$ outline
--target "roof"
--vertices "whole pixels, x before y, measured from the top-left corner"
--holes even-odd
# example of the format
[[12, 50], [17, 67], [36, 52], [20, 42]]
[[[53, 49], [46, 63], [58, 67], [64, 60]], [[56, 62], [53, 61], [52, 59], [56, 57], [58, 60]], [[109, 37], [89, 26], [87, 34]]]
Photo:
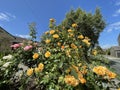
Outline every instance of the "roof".
[[112, 49], [116, 50], [120, 50], [120, 46], [115, 46], [111, 47]]
[[5, 33], [9, 35], [11, 38], [15, 39], [15, 36], [14, 36], [8, 32], [0, 26], [0, 30], [1, 34], [4, 33], [5, 35]]

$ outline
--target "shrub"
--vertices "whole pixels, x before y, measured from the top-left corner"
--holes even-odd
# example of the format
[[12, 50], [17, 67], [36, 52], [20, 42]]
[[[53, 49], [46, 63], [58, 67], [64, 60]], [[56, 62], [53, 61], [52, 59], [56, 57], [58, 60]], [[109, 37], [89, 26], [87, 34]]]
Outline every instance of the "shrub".
[[[87, 37], [83, 35], [75, 29], [79, 26], [76, 23], [72, 24], [70, 28], [67, 30], [62, 29], [60, 30], [55, 26], [54, 22], [55, 20], [50, 19], [50, 23], [52, 26], [49, 31], [45, 32], [45, 33], [42, 37], [40, 44], [38, 45], [33, 41], [25, 42], [20, 44], [20, 47], [16, 48], [15, 49], [12, 60], [7, 60], [12, 63], [9, 64], [7, 68], [1, 70], [1, 72], [5, 72], [6, 73], [1, 73], [1, 77], [4, 78], [0, 81], [3, 83], [4, 81], [8, 81], [9, 78], [11, 80], [6, 84], [10, 85], [14, 85], [14, 88], [18, 88], [22, 90], [27, 90], [25, 89], [34, 90], [32, 89], [37, 90], [37, 89], [42, 90], [99, 90], [103, 89], [104, 90], [109, 89], [109, 84], [113, 85], [113, 84], [112, 80], [118, 76], [113, 72], [108, 69], [104, 64], [99, 61], [101, 60], [96, 60], [99, 58], [95, 58], [97, 55], [97, 51], [93, 49], [91, 50], [90, 46], [91, 44], [91, 40]], [[24, 65], [24, 68], [22, 68], [22, 71], [19, 65]], [[17, 76], [16, 72], [17, 73], [21, 70], [21, 71]], [[118, 88], [118, 85], [112, 87], [117, 88]], [[2, 64], [0, 68], [3, 68], [4, 64], [3, 66]], [[17, 79], [16, 76], [18, 77]]]

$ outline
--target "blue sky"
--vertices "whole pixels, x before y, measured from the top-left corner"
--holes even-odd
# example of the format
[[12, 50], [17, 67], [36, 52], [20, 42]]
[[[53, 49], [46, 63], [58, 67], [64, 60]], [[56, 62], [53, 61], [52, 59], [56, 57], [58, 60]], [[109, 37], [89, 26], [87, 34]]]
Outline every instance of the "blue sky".
[[70, 11], [71, 8], [75, 9], [79, 7], [87, 12], [95, 13], [94, 12], [97, 6], [98, 7], [101, 9], [101, 12], [107, 24], [107, 25], [103, 32], [100, 34], [99, 43], [101, 47], [106, 48], [112, 46], [118, 45], [117, 40], [117, 38], [120, 32], [120, 0], [0, 0], [0, 26], [2, 27], [10, 33], [17, 36], [24, 37], [28, 37], [29, 32], [28, 25], [29, 23], [34, 22], [37, 24], [37, 32], [38, 32], [37, 36], [40, 37], [43, 33], [49, 29], [48, 26], [50, 17], [51, 18], [55, 18], [56, 20], [56, 24], [59, 24], [65, 17], [66, 13]]

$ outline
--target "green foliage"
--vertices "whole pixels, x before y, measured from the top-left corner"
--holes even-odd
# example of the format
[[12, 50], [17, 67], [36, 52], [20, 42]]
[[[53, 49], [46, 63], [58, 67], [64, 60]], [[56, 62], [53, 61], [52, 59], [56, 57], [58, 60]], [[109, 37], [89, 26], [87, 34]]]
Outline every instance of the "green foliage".
[[33, 22], [29, 24], [30, 35], [29, 33], [30, 37], [31, 35], [31, 40], [33, 40], [33, 42], [36, 38], [36, 33], [37, 35], [36, 28], [36, 24]]
[[96, 50], [97, 50], [99, 54], [105, 55], [105, 52], [100, 46], [96, 46]]
[[76, 23], [78, 25], [77, 30], [78, 31], [84, 35], [85, 36], [89, 37], [91, 39], [91, 43], [93, 47], [97, 42], [98, 44], [98, 39], [100, 34], [103, 30], [105, 28], [105, 24], [106, 25], [104, 20], [101, 14], [100, 9], [97, 8], [95, 12], [95, 14], [88, 13], [79, 8], [76, 10], [76, 11], [72, 9], [71, 11], [66, 14], [66, 18], [63, 20], [62, 24], [59, 25], [59, 27], [64, 27], [67, 31], [73, 23]]
[[109, 49], [106, 49], [106, 54], [109, 55], [111, 54], [111, 48], [107, 48]]
[[[113, 85], [112, 81], [117, 75], [111, 71], [106, 67], [104, 66], [108, 63], [106, 62], [105, 62], [104, 58], [100, 56], [99, 55], [95, 49], [91, 49], [91, 46], [92, 40], [88, 37], [84, 35], [78, 30], [77, 30], [80, 26], [75, 22], [71, 24], [70, 25], [68, 29], [63, 28], [65, 27], [60, 27], [55, 25], [55, 21], [54, 19], [50, 19], [50, 30], [44, 33], [41, 39], [41, 41], [39, 45], [33, 41], [25, 42], [19, 44], [17, 48], [14, 48], [13, 58], [9, 60], [8, 55], [6, 61], [4, 61], [5, 57], [1, 59], [2, 63], [0, 66], [1, 70], [0, 78], [1, 77], [2, 77], [0, 85], [5, 85], [7, 84], [8, 86], [13, 85], [15, 89], [24, 90], [108, 90], [109, 86], [107, 83], [109, 83], [113, 88], [112, 84]], [[2, 69], [4, 65], [4, 64], [9, 61], [10, 62], [8, 66], [6, 68]], [[20, 71], [22, 72], [18, 74], [18, 78], [16, 82], [16, 74]], [[114, 88], [116, 89], [120, 86], [115, 84]], [[10, 81], [14, 81], [15, 80], [14, 84]], [[21, 66], [25, 67], [21, 69]]]

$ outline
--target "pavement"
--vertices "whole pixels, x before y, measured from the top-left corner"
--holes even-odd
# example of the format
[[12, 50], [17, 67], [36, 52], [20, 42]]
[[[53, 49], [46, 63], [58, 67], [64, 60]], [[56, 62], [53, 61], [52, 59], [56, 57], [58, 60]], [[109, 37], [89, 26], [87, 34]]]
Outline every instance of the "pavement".
[[[120, 76], [120, 58], [110, 56], [106, 55], [103, 56], [109, 60], [110, 68], [112, 68], [116, 74]], [[116, 85], [120, 83], [120, 80], [118, 79], [116, 79], [112, 80], [114, 81]], [[112, 90], [117, 90], [119, 89], [115, 89], [113, 86], [112, 88], [109, 89]]]
[[120, 75], [120, 58], [118, 58], [110, 56], [105, 55], [104, 57], [108, 59], [109, 61], [110, 67], [115, 70], [116, 73]]

